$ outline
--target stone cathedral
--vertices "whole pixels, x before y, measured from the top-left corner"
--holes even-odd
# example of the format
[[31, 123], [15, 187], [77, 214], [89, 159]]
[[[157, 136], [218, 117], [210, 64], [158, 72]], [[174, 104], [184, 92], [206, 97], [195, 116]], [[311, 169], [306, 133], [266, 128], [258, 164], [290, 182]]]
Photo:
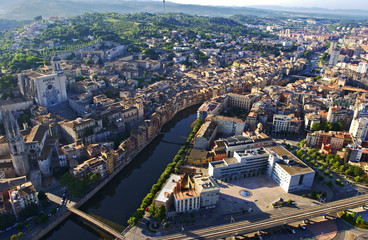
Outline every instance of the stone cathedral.
[[53, 57], [51, 62], [52, 64], [53, 73], [49, 74], [36, 71], [27, 71], [19, 74], [18, 79], [21, 93], [26, 96], [30, 97], [35, 100], [36, 103], [43, 106], [48, 107], [54, 106], [67, 100], [66, 83], [66, 75], [62, 72], [61, 67], [61, 62], [59, 58]]

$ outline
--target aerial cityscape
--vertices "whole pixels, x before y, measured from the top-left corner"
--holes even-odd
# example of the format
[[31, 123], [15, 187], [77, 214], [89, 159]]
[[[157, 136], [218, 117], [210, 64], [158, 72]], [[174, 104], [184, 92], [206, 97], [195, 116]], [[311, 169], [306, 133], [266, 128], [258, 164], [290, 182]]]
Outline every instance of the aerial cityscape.
[[270, 239], [330, 239], [339, 240], [368, 239], [368, 3], [361, 1], [298, 1], [290, 0], [249, 2], [245, 1], [186, 1], [144, 0], [140, 1], [66, 0], [26, 0], [0, 1], [0, 198], [0, 239], [19, 240], [100, 239], [135, 240], [158, 239]]

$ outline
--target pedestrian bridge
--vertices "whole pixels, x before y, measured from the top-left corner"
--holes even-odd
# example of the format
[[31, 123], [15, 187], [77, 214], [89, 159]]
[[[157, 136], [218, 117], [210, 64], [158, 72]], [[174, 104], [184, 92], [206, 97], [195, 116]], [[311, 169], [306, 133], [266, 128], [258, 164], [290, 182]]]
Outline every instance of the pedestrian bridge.
[[68, 210], [72, 213], [80, 217], [94, 225], [107, 233], [111, 235], [117, 239], [121, 240], [125, 239], [125, 238], [122, 233], [121, 233], [109, 226], [93, 217], [74, 207], [68, 207]]

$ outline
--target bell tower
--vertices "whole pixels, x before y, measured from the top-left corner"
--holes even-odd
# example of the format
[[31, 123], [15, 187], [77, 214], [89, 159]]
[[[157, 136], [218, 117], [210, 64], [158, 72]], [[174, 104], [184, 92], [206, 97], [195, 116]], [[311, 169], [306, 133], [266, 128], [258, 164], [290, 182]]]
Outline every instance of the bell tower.
[[56, 57], [58, 56], [53, 56], [51, 60], [52, 68], [54, 73], [58, 73], [62, 72], [61, 66], [61, 62], [60, 58]]
[[15, 172], [18, 176], [22, 176], [27, 174], [29, 170], [29, 163], [25, 151], [25, 143], [18, 124], [13, 115], [10, 111], [7, 110], [3, 112], [4, 126], [11, 155], [13, 165]]

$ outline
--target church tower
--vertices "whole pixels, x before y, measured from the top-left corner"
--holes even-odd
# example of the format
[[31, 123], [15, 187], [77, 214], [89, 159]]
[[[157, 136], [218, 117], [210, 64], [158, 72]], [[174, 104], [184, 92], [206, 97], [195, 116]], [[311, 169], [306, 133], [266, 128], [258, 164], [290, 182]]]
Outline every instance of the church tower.
[[53, 56], [51, 60], [52, 68], [54, 73], [58, 73], [62, 72], [61, 65], [61, 61], [57, 56]]
[[10, 111], [4, 111], [3, 114], [4, 122], [4, 126], [6, 133], [7, 138], [10, 151], [13, 165], [15, 172], [18, 176], [22, 176], [27, 174], [29, 170], [29, 163], [25, 151], [25, 143], [18, 124], [13, 115]]

